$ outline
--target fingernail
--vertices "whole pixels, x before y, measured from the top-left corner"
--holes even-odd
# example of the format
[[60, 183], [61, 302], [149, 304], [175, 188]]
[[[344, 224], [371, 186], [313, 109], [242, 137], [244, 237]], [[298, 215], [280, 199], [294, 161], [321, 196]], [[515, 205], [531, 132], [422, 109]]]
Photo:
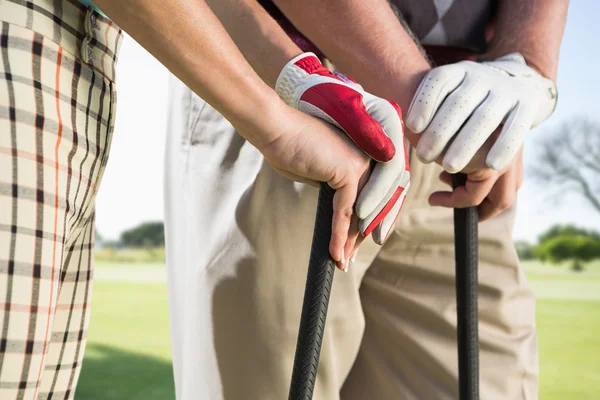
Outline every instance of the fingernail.
[[358, 249], [355, 249], [352, 254], [351, 257], [350, 261], [353, 263], [356, 261], [356, 257], [358, 252]]
[[346, 266], [343, 270], [344, 273], [347, 273], [348, 271], [348, 266]]

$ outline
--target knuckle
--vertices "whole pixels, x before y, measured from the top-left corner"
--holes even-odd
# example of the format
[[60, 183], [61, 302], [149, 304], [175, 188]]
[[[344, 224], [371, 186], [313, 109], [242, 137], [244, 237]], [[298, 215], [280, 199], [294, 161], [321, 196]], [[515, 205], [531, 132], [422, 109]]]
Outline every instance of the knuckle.
[[430, 154], [431, 151], [429, 147], [423, 146], [418, 146], [417, 149], [416, 155], [419, 161], [420, 161], [427, 164], [431, 162], [432, 158]]
[[343, 220], [349, 220], [353, 217], [354, 211], [352, 205], [346, 205], [335, 211]]
[[473, 207], [478, 206], [483, 202], [476, 198], [469, 198], [466, 202], [466, 206], [469, 207]]
[[332, 189], [338, 190], [342, 188], [345, 184], [347, 179], [346, 174], [342, 173], [338, 170], [333, 170], [330, 175], [330, 179], [327, 182]]
[[476, 200], [474, 206], [479, 206], [483, 203], [486, 198], [486, 196], [484, 195], [481, 196], [476, 198]]
[[514, 203], [514, 196], [509, 196], [502, 198], [498, 203], [497, 208], [501, 210], [505, 210], [511, 207]]
[[470, 207], [471, 206], [478, 206], [482, 204], [486, 197], [485, 193], [479, 192], [478, 192], [469, 198]]

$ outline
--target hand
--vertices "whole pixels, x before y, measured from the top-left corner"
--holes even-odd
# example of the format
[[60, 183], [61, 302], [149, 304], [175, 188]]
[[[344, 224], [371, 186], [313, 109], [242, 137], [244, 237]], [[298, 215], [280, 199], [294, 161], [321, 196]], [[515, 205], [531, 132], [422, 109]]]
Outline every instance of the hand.
[[282, 175], [292, 180], [316, 185], [320, 182], [326, 182], [336, 190], [333, 207], [332, 235], [330, 243], [330, 253], [340, 269], [346, 270], [348, 260], [360, 242], [358, 222], [354, 213], [354, 207], [358, 192], [368, 180], [370, 171], [370, 158], [350, 141], [344, 133], [329, 124], [282, 105], [281, 109], [274, 113], [266, 113], [263, 119], [263, 125], [255, 129], [270, 130], [278, 133], [278, 138], [260, 150], [270, 164]]
[[368, 236], [372, 231], [375, 243], [382, 244], [389, 233], [400, 211], [410, 183], [410, 175], [407, 152], [404, 141], [402, 116], [400, 109], [396, 104], [374, 96], [364, 91], [362, 87], [341, 73], [331, 72], [325, 68], [313, 53], [304, 53], [291, 60], [283, 69], [278, 78], [275, 89], [284, 102], [294, 108], [333, 124], [347, 134], [361, 150], [376, 162], [370, 178], [358, 197], [355, 211], [360, 219], [360, 229], [364, 236]]
[[[429, 199], [430, 205], [454, 208], [461, 208], [473, 206], [478, 206], [478, 212], [480, 221], [491, 219], [512, 206], [516, 200], [517, 194], [523, 183], [523, 166], [522, 157], [523, 153], [522, 147], [517, 155], [501, 172], [490, 169], [477, 169], [473, 172], [467, 174], [467, 181], [465, 185], [456, 188], [451, 191], [439, 191], [432, 194]], [[440, 180], [452, 187], [452, 175], [444, 170], [440, 175]]]
[[422, 133], [417, 146], [417, 156], [424, 162], [431, 162], [438, 158], [449, 145], [442, 162], [444, 169], [452, 173], [461, 171], [493, 132], [503, 123], [503, 127], [498, 138], [487, 155], [485, 161], [487, 166], [497, 171], [503, 170], [518, 152], [521, 147], [526, 133], [549, 117], [555, 108], [557, 97], [556, 87], [553, 81], [544, 77], [527, 65], [524, 58], [518, 53], [512, 53], [494, 61], [481, 63], [466, 61], [439, 67], [430, 71], [423, 80], [410, 106], [406, 122], [407, 128], [417, 133]]

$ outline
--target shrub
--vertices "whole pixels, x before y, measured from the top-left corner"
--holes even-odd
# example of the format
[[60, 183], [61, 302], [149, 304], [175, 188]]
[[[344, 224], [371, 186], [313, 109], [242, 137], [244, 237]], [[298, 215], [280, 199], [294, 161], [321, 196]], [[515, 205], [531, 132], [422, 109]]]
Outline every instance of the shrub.
[[129, 230], [125, 231], [121, 234], [120, 241], [121, 244], [126, 247], [164, 247], [165, 240], [164, 237], [164, 226], [163, 222], [158, 221], [156, 222], [145, 222]]
[[534, 253], [536, 257], [554, 263], [558, 263], [569, 260], [573, 260], [572, 269], [576, 271], [583, 270], [582, 262], [587, 262], [600, 257], [600, 241], [589, 236], [573, 235], [559, 235], [546, 240], [535, 248]]

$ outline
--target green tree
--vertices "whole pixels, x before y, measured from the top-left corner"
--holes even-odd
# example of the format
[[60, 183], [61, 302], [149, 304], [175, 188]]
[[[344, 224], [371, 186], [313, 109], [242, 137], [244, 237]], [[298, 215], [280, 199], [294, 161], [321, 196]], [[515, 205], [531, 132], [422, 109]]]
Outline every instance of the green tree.
[[598, 241], [600, 241], [600, 233], [595, 231], [577, 227], [572, 225], [554, 225], [541, 234], [538, 238], [538, 242], [541, 244], [553, 238], [561, 236], [580, 236], [589, 237]]
[[573, 261], [572, 268], [575, 272], [583, 270], [583, 262], [587, 262], [600, 257], [600, 241], [588, 236], [578, 235], [559, 235], [546, 240], [535, 248], [534, 253], [538, 258], [549, 261], [553, 263], [559, 263], [569, 260]]
[[163, 222], [157, 221], [152, 222], [145, 222], [129, 230], [123, 232], [120, 237], [121, 244], [127, 247], [164, 247], [164, 226]]

